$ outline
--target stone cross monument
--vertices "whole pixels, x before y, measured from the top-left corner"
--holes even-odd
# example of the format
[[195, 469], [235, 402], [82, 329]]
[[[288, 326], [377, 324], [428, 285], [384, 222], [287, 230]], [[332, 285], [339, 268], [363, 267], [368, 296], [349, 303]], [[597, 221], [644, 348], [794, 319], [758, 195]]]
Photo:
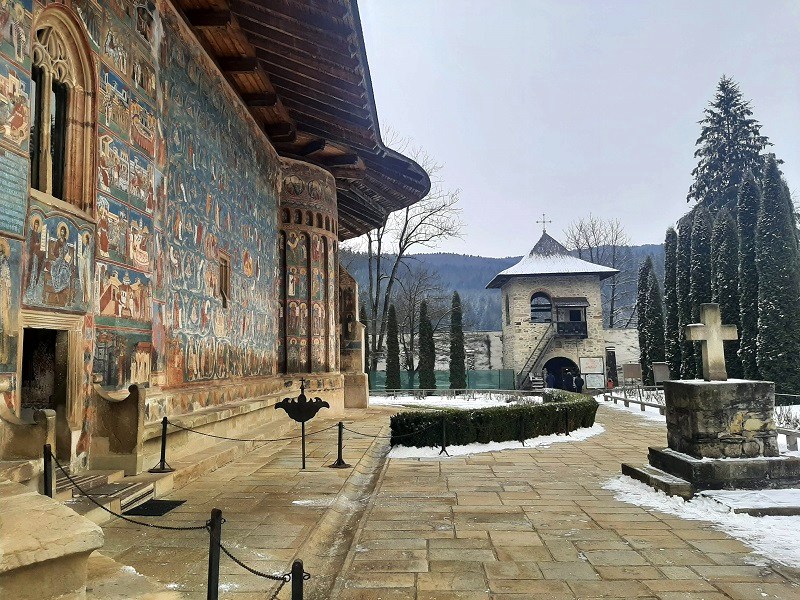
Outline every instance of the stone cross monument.
[[687, 341], [702, 341], [702, 352], [703, 376], [706, 381], [727, 381], [727, 376], [723, 341], [738, 340], [737, 329], [735, 325], [723, 325], [721, 321], [720, 309], [718, 304], [701, 304], [701, 323], [687, 325], [685, 332]]

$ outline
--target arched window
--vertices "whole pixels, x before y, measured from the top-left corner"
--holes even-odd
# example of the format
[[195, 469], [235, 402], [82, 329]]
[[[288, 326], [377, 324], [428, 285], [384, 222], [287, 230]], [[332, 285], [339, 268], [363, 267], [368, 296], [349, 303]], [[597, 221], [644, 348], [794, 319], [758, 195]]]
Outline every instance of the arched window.
[[531, 322], [536, 323], [550, 323], [552, 320], [552, 306], [550, 298], [545, 294], [541, 292], [537, 292], [532, 296], [530, 305], [531, 309]]
[[82, 27], [61, 7], [53, 6], [42, 11], [36, 20], [32, 42], [32, 72], [31, 95], [32, 114], [30, 148], [31, 166], [31, 187], [50, 196], [67, 202], [86, 212], [93, 206], [93, 193], [95, 178], [93, 138], [96, 95], [93, 67]]
[[506, 294], [505, 299], [505, 319], [506, 325], [510, 325], [511, 321], [510, 314], [510, 302], [508, 294]]

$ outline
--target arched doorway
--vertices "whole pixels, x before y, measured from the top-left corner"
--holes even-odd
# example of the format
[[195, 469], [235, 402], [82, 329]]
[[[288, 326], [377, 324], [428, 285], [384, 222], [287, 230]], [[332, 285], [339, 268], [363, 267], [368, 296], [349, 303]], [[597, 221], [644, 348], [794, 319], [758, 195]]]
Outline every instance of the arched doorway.
[[544, 366], [547, 373], [552, 373], [555, 378], [554, 387], [559, 389], [574, 390], [573, 379], [575, 375], [579, 372], [578, 366], [572, 361], [564, 357], [556, 357], [547, 361]]

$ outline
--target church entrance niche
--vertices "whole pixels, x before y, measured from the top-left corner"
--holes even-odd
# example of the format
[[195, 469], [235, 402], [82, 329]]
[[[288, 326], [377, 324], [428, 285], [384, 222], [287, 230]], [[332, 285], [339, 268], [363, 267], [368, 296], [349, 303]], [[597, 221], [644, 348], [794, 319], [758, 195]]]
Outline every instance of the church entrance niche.
[[68, 420], [67, 399], [69, 340], [67, 331], [33, 328], [24, 328], [21, 379], [21, 405], [23, 412], [45, 409], [53, 409], [56, 413], [56, 455], [59, 460], [69, 461], [71, 449], [71, 433]]
[[571, 360], [563, 357], [557, 357], [549, 360], [545, 363], [544, 368], [548, 373], [552, 373], [555, 378], [554, 387], [567, 390], [574, 391], [573, 377], [578, 374], [579, 370], [578, 366]]

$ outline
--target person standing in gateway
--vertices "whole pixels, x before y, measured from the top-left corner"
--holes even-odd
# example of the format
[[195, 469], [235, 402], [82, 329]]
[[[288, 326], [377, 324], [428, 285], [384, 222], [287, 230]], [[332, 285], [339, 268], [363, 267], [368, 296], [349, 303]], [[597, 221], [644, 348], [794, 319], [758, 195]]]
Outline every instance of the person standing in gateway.
[[584, 380], [582, 378], [580, 373], [578, 372], [575, 377], [574, 379], [574, 383], [575, 391], [578, 393], [582, 393], [583, 388], [584, 384]]

